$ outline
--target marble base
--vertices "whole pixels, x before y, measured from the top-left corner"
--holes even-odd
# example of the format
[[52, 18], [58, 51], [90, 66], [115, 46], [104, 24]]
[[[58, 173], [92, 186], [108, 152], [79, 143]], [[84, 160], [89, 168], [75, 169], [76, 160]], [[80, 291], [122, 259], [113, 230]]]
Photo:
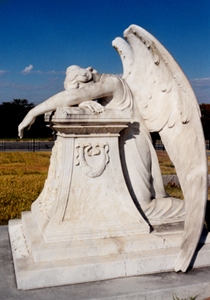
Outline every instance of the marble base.
[[[30, 212], [23, 212], [20, 220], [11, 220], [9, 224], [9, 231], [18, 289], [31, 289], [112, 279], [172, 271], [180, 251], [182, 243], [183, 223], [183, 219], [176, 219], [171, 216], [169, 223], [159, 218], [153, 231], [145, 218], [136, 207], [127, 187], [121, 165], [118, 140], [121, 131], [126, 129], [129, 121], [130, 111], [117, 112], [107, 111], [100, 115], [91, 114], [84, 110], [61, 108], [49, 120], [52, 127], [57, 133], [57, 139], [53, 148], [48, 175], [42, 192], [32, 205]], [[207, 244], [200, 250], [193, 266], [197, 267], [210, 266], [210, 244]]]
[[[11, 220], [9, 224], [9, 231], [12, 249], [17, 284], [18, 288], [23, 290], [64, 285], [71, 284], [104, 280], [118, 278], [172, 271], [178, 254], [182, 236], [182, 232], [166, 233], [154, 233], [123, 237], [100, 239], [95, 239], [87, 241], [83, 240], [77, 242], [45, 243], [32, 216], [31, 212], [24, 212], [22, 215], [22, 220]], [[208, 235], [206, 243], [199, 251], [194, 262], [193, 267], [199, 267], [210, 266], [210, 239]]]
[[166, 300], [173, 299], [173, 295], [178, 297], [180, 299], [189, 299], [198, 295], [197, 300], [207, 300], [210, 296], [210, 267], [202, 268], [198, 268], [191, 270], [187, 274], [171, 272], [139, 276], [127, 277], [87, 283], [67, 285], [47, 288], [28, 290], [18, 290], [15, 281], [15, 275], [9, 238], [8, 237], [8, 226], [0, 226], [0, 259], [1, 263], [0, 274], [0, 294], [2, 300], [14, 299], [15, 300], [19, 299], [26, 300], [49, 299], [53, 300], [62, 299], [81, 300], [96, 299], [100, 300], [109, 299], [116, 299], [143, 300], [147, 299], [152, 300]]

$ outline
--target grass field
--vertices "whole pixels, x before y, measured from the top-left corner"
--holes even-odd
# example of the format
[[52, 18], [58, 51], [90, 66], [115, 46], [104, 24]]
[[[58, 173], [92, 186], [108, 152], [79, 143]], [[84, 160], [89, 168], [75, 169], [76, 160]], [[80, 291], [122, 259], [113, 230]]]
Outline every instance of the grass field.
[[46, 152], [0, 152], [0, 180], [1, 184], [0, 193], [0, 224], [7, 224], [8, 220], [15, 218], [19, 218], [21, 211], [30, 210], [31, 203], [36, 199], [42, 190], [47, 174], [49, 163], [50, 153]]
[[[47, 152], [0, 152], [0, 181], [1, 185], [0, 192], [0, 225], [7, 224], [9, 219], [20, 218], [21, 212], [29, 210], [32, 203], [38, 196], [42, 190], [47, 175], [51, 153]], [[175, 170], [166, 152], [164, 151], [157, 151], [162, 174], [176, 174]], [[167, 193], [171, 196], [179, 198], [183, 197], [180, 189], [171, 185], [166, 187]]]

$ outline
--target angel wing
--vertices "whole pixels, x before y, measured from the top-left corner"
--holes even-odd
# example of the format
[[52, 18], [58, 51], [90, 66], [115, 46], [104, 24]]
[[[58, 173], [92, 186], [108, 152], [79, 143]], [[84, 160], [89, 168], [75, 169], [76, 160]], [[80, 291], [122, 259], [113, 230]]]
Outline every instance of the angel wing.
[[186, 271], [191, 262], [203, 228], [207, 195], [207, 165], [205, 144], [202, 127], [200, 119], [200, 110], [194, 93], [185, 75], [173, 58], [160, 42], [144, 29], [135, 25], [131, 25], [124, 33], [127, 42], [121, 38], [117, 38], [113, 41], [113, 45], [120, 55], [122, 60], [124, 71], [123, 77], [129, 85], [140, 114], [144, 120], [147, 127], [150, 132], [158, 131], [161, 137], [163, 143], [176, 169], [185, 200], [185, 225], [182, 244], [178, 258], [175, 264], [175, 271]]

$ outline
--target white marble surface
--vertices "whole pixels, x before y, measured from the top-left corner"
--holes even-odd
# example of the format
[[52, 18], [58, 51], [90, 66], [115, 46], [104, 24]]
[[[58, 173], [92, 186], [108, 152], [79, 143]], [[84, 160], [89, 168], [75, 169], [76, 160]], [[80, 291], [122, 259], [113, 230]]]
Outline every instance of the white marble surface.
[[146, 300], [144, 299], [155, 300], [165, 300], [172, 299], [173, 295], [175, 295], [181, 299], [189, 298], [198, 295], [197, 300], [203, 300], [209, 297], [210, 293], [210, 268], [201, 268], [192, 270], [187, 274], [177, 273], [171, 272], [137, 276], [120, 278], [109, 280], [60, 286], [47, 288], [27, 290], [18, 290], [16, 287], [15, 277], [10, 244], [8, 236], [8, 226], [0, 226], [0, 259], [1, 263], [0, 274], [1, 279], [0, 284], [0, 290], [1, 300], [24, 299], [28, 300], [47, 299], [55, 300], [59, 299], [64, 300], [68, 299], [75, 300], [104, 299], [117, 299], [115, 298]]
[[[107, 240], [102, 239], [76, 242], [50, 243], [44, 243], [33, 219], [30, 211], [22, 216], [29, 227], [27, 233], [31, 238], [21, 242], [22, 246], [18, 251], [17, 244], [12, 243], [13, 260], [14, 260], [17, 284], [19, 289], [30, 289], [79, 283], [104, 280], [164, 272], [173, 271], [175, 261], [177, 257], [179, 248], [181, 244], [181, 233], [170, 234], [166, 233], [158, 234], [154, 233], [135, 237], [127, 236], [129, 237], [114, 238]], [[208, 236], [205, 244], [198, 253], [193, 264], [194, 268], [204, 267], [210, 264], [210, 237]], [[19, 220], [12, 220], [9, 227], [11, 239], [22, 235], [22, 222]]]
[[[202, 232], [207, 196], [207, 172], [206, 153], [199, 112], [198, 104], [187, 79], [175, 61], [163, 46], [151, 35], [139, 26], [131, 25], [124, 33], [126, 40], [118, 38], [112, 43], [121, 56], [124, 69], [123, 79], [115, 75], [99, 74], [93, 68], [67, 67], [64, 85], [65, 91], [56, 94], [31, 110], [26, 116], [19, 126], [19, 136], [22, 137], [25, 128], [32, 125], [38, 115], [45, 113], [51, 127], [58, 135], [52, 153], [48, 175], [43, 191], [32, 206], [31, 213], [24, 213], [20, 222], [12, 221], [9, 226], [17, 279], [19, 288], [28, 288], [107, 279], [111, 278], [176, 270], [186, 271], [191, 263]], [[150, 131], [159, 131], [165, 147], [176, 169], [185, 201], [166, 196], [157, 157], [150, 138]], [[199, 254], [195, 266], [200, 266]]]

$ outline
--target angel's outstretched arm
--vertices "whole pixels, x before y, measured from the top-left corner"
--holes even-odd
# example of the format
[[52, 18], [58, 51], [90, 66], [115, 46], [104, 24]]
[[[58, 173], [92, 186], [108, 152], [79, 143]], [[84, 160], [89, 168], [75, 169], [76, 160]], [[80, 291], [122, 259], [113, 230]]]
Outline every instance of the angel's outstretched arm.
[[69, 91], [63, 91], [51, 97], [42, 103], [30, 110], [18, 127], [18, 134], [21, 139], [23, 136], [23, 132], [26, 127], [30, 127], [35, 121], [36, 117], [50, 111], [54, 111], [59, 106], [63, 106], [62, 103], [63, 105], [66, 101], [66, 99], [70, 97], [70, 95]]
[[104, 75], [103, 80], [96, 82], [91, 82], [87, 83], [82, 87], [78, 89], [70, 89], [59, 93], [51, 97], [42, 103], [38, 105], [31, 110], [29, 112], [20, 124], [18, 128], [18, 133], [20, 138], [24, 137], [23, 136], [23, 132], [26, 127], [31, 126], [34, 122], [37, 116], [41, 115], [47, 112], [56, 110], [58, 107], [62, 107], [76, 105], [81, 103], [85, 101], [89, 101], [111, 95], [114, 97], [116, 93], [120, 94], [122, 89], [120, 80], [116, 76]]

